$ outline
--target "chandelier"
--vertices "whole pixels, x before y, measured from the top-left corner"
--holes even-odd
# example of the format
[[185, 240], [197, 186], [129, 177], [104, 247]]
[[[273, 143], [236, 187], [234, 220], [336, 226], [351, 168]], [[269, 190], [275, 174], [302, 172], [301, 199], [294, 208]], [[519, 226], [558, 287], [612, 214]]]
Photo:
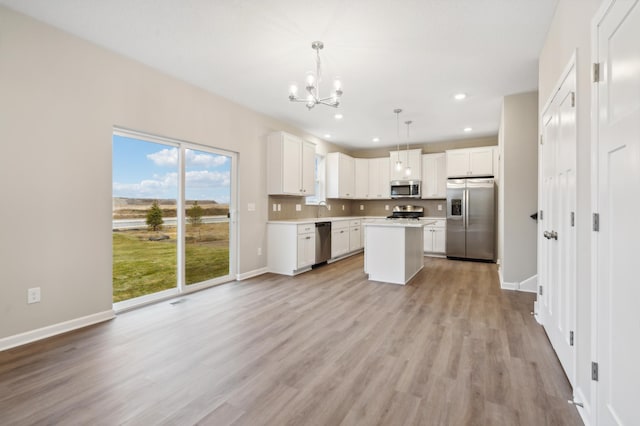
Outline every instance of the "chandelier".
[[306, 79], [306, 88], [307, 93], [306, 97], [298, 97], [298, 88], [296, 84], [290, 85], [289, 100], [293, 102], [304, 102], [310, 111], [316, 105], [320, 104], [337, 108], [340, 103], [340, 99], [343, 92], [340, 80], [336, 79], [334, 82], [334, 91], [332, 95], [324, 98], [321, 97], [319, 88], [321, 80], [321, 63], [319, 51], [324, 47], [323, 42], [319, 41], [314, 41], [311, 46], [316, 51], [316, 74], [308, 73]]

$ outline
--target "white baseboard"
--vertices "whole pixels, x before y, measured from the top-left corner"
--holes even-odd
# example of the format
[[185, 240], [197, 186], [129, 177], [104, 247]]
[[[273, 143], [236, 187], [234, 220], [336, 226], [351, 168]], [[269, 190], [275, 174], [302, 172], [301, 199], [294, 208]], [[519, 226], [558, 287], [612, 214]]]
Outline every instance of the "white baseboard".
[[264, 274], [268, 272], [269, 272], [267, 266], [262, 268], [257, 269], [240, 274], [236, 274], [236, 280], [240, 281]]
[[505, 282], [502, 275], [501, 267], [498, 271], [500, 281], [500, 285], [501, 289], [508, 290], [515, 290], [519, 291], [537, 293], [537, 274], [521, 282]]
[[0, 339], [0, 351], [2, 351], [33, 342], [60, 334], [68, 332], [101, 322], [113, 319], [115, 316], [113, 309], [101, 312], [63, 322]]
[[518, 290], [520, 291], [536, 293], [537, 291], [537, 275], [535, 275], [519, 283]]

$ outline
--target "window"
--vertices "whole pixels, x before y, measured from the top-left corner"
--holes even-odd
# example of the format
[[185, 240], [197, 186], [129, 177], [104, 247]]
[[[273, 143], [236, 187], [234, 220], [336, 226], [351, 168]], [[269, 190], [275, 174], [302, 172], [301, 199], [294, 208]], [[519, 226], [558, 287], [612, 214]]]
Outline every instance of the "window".
[[322, 201], [326, 201], [325, 192], [325, 180], [326, 176], [325, 167], [325, 160], [324, 156], [316, 153], [315, 160], [315, 182], [314, 195], [306, 197], [305, 204], [310, 205], [316, 205]]

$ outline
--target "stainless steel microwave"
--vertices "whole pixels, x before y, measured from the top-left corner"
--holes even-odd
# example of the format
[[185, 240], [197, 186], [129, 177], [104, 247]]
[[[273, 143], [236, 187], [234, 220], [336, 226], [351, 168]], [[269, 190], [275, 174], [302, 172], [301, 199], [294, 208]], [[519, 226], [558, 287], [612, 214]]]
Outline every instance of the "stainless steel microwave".
[[399, 198], [421, 198], [421, 182], [414, 180], [399, 180], [395, 181], [390, 181], [390, 195], [392, 199]]

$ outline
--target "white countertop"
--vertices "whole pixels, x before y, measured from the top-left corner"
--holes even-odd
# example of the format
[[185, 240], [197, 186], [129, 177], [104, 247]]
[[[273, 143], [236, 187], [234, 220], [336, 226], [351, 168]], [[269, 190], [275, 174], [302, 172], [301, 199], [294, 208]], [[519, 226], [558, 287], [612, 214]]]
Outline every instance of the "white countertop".
[[[407, 220], [398, 219], [386, 221], [386, 216], [338, 216], [334, 217], [329, 217], [309, 218], [297, 219], [275, 220], [270, 220], [266, 223], [273, 224], [307, 224], [319, 222], [335, 221], [360, 220], [369, 222], [376, 221], [391, 222], [389, 223], [398, 222], [398, 226], [406, 222], [412, 222], [412, 220], [405, 221]], [[437, 220], [446, 220], [446, 217], [424, 217], [420, 219], [419, 223], [415, 224], [417, 226], [432, 225]]]
[[359, 216], [339, 216], [335, 217], [328, 217], [310, 218], [298, 219], [276, 220], [270, 220], [266, 223], [273, 224], [306, 224], [319, 222], [338, 221], [360, 220], [371, 219], [382, 219], [382, 217], [377, 217], [371, 216], [367, 217]]
[[389, 227], [412, 227], [421, 228], [434, 222], [424, 220], [406, 219], [388, 219], [368, 219], [363, 221], [363, 226]]

